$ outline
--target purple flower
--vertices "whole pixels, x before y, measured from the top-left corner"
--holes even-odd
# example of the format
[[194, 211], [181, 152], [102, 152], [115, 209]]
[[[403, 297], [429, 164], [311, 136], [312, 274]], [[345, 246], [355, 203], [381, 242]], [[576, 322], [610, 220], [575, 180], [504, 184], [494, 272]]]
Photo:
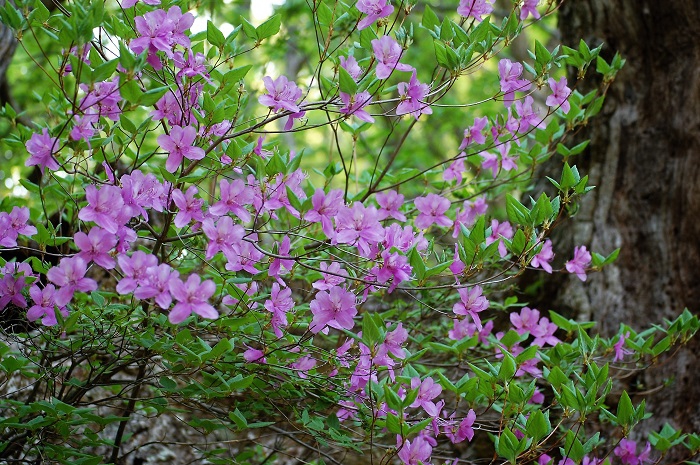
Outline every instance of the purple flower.
[[485, 139], [484, 131], [488, 122], [488, 117], [483, 117], [481, 118], [475, 118], [473, 125], [469, 127], [464, 130], [464, 138], [458, 150], [462, 150], [473, 143], [481, 144], [485, 143], [486, 137]]
[[178, 209], [177, 215], [175, 216], [174, 223], [176, 227], [180, 228], [187, 225], [193, 221], [202, 222], [204, 219], [204, 215], [202, 211], [203, 200], [195, 197], [198, 192], [197, 186], [190, 186], [184, 195], [180, 189], [175, 189], [172, 193], [172, 201]]
[[539, 115], [539, 111], [533, 108], [534, 99], [528, 95], [524, 100], [520, 100], [515, 103], [516, 111], [520, 119], [518, 130], [520, 132], [527, 132], [531, 126], [540, 129], [544, 127], [544, 122]]
[[485, 197], [479, 197], [472, 201], [465, 201], [461, 209], [456, 210], [455, 226], [453, 234], [453, 238], [457, 238], [461, 230], [460, 224], [463, 224], [467, 229], [474, 225], [478, 216], [485, 214], [488, 208]]
[[551, 240], [547, 239], [543, 244], [541, 250], [532, 258], [531, 265], [536, 268], [540, 267], [550, 274], [552, 273], [552, 268], [549, 262], [551, 262], [555, 254], [553, 253]]
[[268, 311], [272, 313], [272, 318], [271, 323], [276, 337], [281, 338], [283, 334], [281, 330], [281, 327], [287, 326], [287, 313], [295, 306], [291, 296], [292, 292], [290, 288], [280, 289], [279, 283], [273, 283], [270, 299], [265, 301], [264, 306]]
[[376, 72], [377, 79], [386, 79], [391, 75], [394, 69], [401, 71], [414, 71], [413, 67], [405, 64], [399, 63], [403, 50], [399, 44], [395, 40], [388, 36], [383, 36], [378, 39], [371, 40], [371, 44], [377, 61]]
[[241, 241], [229, 249], [223, 251], [227, 261], [225, 268], [230, 271], [239, 271], [243, 270], [254, 275], [259, 273], [260, 271], [254, 266], [261, 261], [264, 256], [251, 242], [245, 241]]
[[74, 236], [74, 242], [80, 251], [77, 255], [87, 262], [92, 261], [105, 269], [113, 269], [116, 265], [114, 258], [110, 255], [110, 251], [117, 245], [118, 240], [115, 234], [109, 232], [98, 227], [93, 227], [88, 234], [81, 232], [77, 232]]
[[481, 168], [485, 171], [490, 169], [494, 178], [498, 175], [499, 166], [498, 155], [488, 152], [484, 152], [480, 154], [482, 159]]
[[27, 304], [26, 300], [22, 293], [25, 287], [25, 275], [18, 275], [14, 273], [5, 273], [3, 277], [0, 280], [0, 310], [4, 309], [10, 302], [21, 308], [26, 308]]
[[510, 313], [510, 320], [514, 328], [519, 335], [521, 335], [527, 332], [532, 333], [536, 328], [541, 315], [537, 309], [531, 309], [527, 307], [523, 307], [519, 314], [515, 313]]
[[251, 363], [257, 363], [266, 364], [267, 362], [264, 351], [262, 350], [252, 348], [248, 347], [246, 351], [243, 353], [243, 357], [246, 362]]
[[[463, 176], [462, 178], [462, 173], [466, 170], [463, 158], [457, 158], [454, 162], [450, 164], [448, 168], [444, 170], [443, 175], [443, 180], [448, 181], [455, 180], [458, 186], [462, 184]], [[465, 154], [461, 152], [460, 157], [461, 157]]]
[[351, 96], [351, 95], [340, 91], [340, 97], [344, 105], [344, 106], [340, 108], [339, 112], [343, 114], [356, 116], [360, 120], [370, 123], [375, 123], [374, 118], [363, 108], [371, 102], [372, 98], [371, 94], [367, 91], [363, 91]]
[[[42, 324], [46, 326], [53, 326], [58, 323], [55, 312], [55, 286], [52, 284], [47, 284], [42, 291], [38, 286], [31, 286], [29, 290], [30, 296], [35, 304], [27, 311], [27, 319], [33, 322], [42, 317]], [[60, 310], [64, 317], [68, 317], [68, 311], [61, 306]]]
[[172, 125], [181, 124], [183, 119], [182, 104], [174, 94], [170, 90], [163, 95], [158, 102], [154, 105], [156, 109], [151, 112], [150, 116], [154, 119], [158, 120], [167, 119], [168, 123]]
[[406, 216], [398, 210], [404, 204], [404, 196], [396, 191], [391, 190], [376, 194], [376, 200], [380, 207], [378, 211], [378, 218], [381, 220], [391, 217], [402, 222], [406, 221]]
[[211, 280], [206, 280], [202, 282], [198, 275], [193, 274], [188, 277], [187, 281], [183, 283], [179, 278], [174, 278], [169, 281], [169, 285], [170, 291], [174, 299], [178, 302], [169, 313], [169, 321], [173, 324], [178, 324], [185, 320], [193, 313], [208, 319], [214, 319], [218, 318], [218, 312], [206, 301], [213, 295], [216, 290], [216, 284]]
[[347, 271], [341, 267], [338, 262], [333, 262], [329, 265], [325, 262], [321, 262], [319, 266], [322, 271], [326, 271], [329, 273], [321, 273], [324, 279], [313, 282], [312, 287], [318, 290], [325, 291], [339, 285], [345, 281], [344, 276], [348, 275]]
[[340, 66], [343, 67], [354, 80], [358, 80], [361, 76], [363, 72], [354, 56], [351, 55], [347, 57], [340, 56], [339, 61], [340, 59]]
[[300, 108], [296, 102], [302, 97], [302, 92], [294, 82], [290, 82], [285, 75], [281, 75], [274, 82], [270, 76], [264, 76], [263, 81], [268, 93], [263, 95], [258, 98], [259, 103], [270, 108], [276, 113], [286, 110], [296, 114], [300, 112]]
[[505, 257], [507, 253], [507, 250], [505, 245], [501, 238], [512, 239], [514, 232], [512, 227], [508, 221], [505, 221], [501, 223], [494, 219], [491, 223], [492, 232], [490, 236], [486, 238], [486, 246], [496, 241], [499, 241], [498, 249], [500, 254], [501, 258]]
[[174, 63], [177, 68], [181, 68], [177, 75], [179, 77], [185, 76], [192, 78], [200, 76], [211, 84], [212, 84], [206, 67], [207, 61], [205, 56], [201, 52], [194, 53], [191, 49], [187, 51], [187, 56], [184, 52], [180, 51], [175, 52], [174, 57]]
[[342, 244], [351, 244], [356, 243], [358, 250], [366, 256], [369, 252], [372, 245], [375, 245], [384, 239], [384, 230], [379, 222], [377, 209], [373, 206], [365, 207], [361, 202], [355, 202], [351, 208], [342, 206], [339, 210], [335, 218], [336, 222], [336, 229], [335, 242]]
[[625, 349], [624, 347], [626, 340], [630, 337], [630, 332], [628, 331], [624, 334], [620, 334], [618, 341], [614, 344], [614, 348], [615, 356], [613, 362], [623, 361], [625, 355], [629, 355], [635, 352]]
[[385, 250], [380, 254], [383, 262], [381, 267], [376, 266], [372, 268], [371, 273], [375, 275], [378, 283], [384, 283], [392, 280], [388, 290], [389, 294], [402, 282], [410, 279], [412, 268], [405, 256], [396, 252], [392, 252]]
[[197, 135], [196, 129], [191, 126], [182, 127], [178, 126], [172, 126], [169, 134], [163, 134], [157, 137], [158, 144], [169, 154], [166, 164], [166, 169], [171, 173], [175, 172], [183, 161], [183, 157], [192, 160], [199, 160], [205, 157], [205, 152], [201, 147], [192, 146]]
[[84, 292], [94, 291], [98, 287], [96, 281], [85, 277], [87, 270], [87, 264], [80, 256], [61, 258], [59, 265], [48, 270], [47, 275], [48, 280], [61, 288], [54, 295], [55, 303], [60, 306], [64, 306], [69, 303], [73, 296], [75, 291]]
[[422, 436], [417, 436], [412, 443], [407, 438], [401, 447], [397, 455], [405, 465], [419, 465], [419, 463], [428, 463], [432, 453], [432, 447], [428, 441]]
[[150, 273], [149, 269], [158, 266], [158, 260], [156, 256], [137, 250], [130, 256], [124, 255], [120, 255], [117, 259], [124, 276], [119, 282], [116, 287], [116, 291], [120, 294], [127, 294], [132, 292], [139, 286], [147, 284], [147, 279]]
[[649, 458], [651, 447], [649, 442], [647, 442], [645, 447], [639, 455], [636, 454], [636, 442], [626, 439], [622, 439], [619, 444], [614, 450], [613, 452], [620, 460], [623, 465], [642, 465], [643, 463], [650, 462]]
[[[281, 269], [283, 266], [287, 271], [291, 271], [295, 263], [295, 260], [282, 258], [274, 258], [270, 264], [268, 271], [268, 275], [272, 277], [278, 277]], [[277, 255], [284, 256], [289, 256], [291, 245], [289, 236], [285, 235], [281, 243], [279, 243]]]
[[568, 113], [570, 109], [570, 104], [567, 100], [571, 93], [571, 89], [567, 85], [567, 78], [563, 76], [557, 81], [552, 78], [548, 78], [548, 83], [553, 93], [547, 97], [546, 102], [547, 106], [552, 107], [560, 107], [564, 114]]
[[532, 329], [531, 333], [535, 338], [532, 344], [541, 347], [547, 344], [554, 346], [560, 343], [561, 341], [553, 335], [559, 329], [555, 323], [550, 322], [548, 318], [544, 317], [539, 320], [537, 325]]
[[569, 273], [575, 273], [580, 280], [585, 282], [587, 278], [586, 273], [586, 268], [591, 264], [591, 255], [585, 246], [575, 247], [574, 258], [571, 260], [566, 262], [565, 267]]
[[521, 8], [520, 19], [524, 20], [529, 16], [527, 15], [532, 15], [535, 19], [539, 19], [541, 16], [536, 7], [539, 3], [540, 0], [525, 0]]
[[454, 426], [446, 427], [445, 433], [453, 444], [456, 444], [462, 442], [466, 439], [471, 442], [474, 435], [473, 425], [476, 419], [476, 415], [474, 410], [470, 409], [467, 415], [460, 423], [455, 432]]
[[418, 389], [418, 394], [416, 398], [410, 406], [411, 408], [422, 407], [425, 409], [426, 405], [434, 407], [432, 400], [438, 396], [442, 391], [442, 385], [435, 383], [432, 377], [426, 377], [423, 381], [418, 377], [411, 378], [411, 389], [413, 390]]
[[421, 114], [432, 114], [432, 110], [429, 105], [425, 100], [429, 93], [430, 89], [429, 85], [420, 83], [417, 79], [415, 70], [414, 69], [409, 83], [404, 82], [398, 83], [398, 93], [401, 100], [396, 109], [396, 116], [407, 114], [413, 115], [417, 121]]
[[240, 225], [234, 225], [232, 218], [228, 216], [224, 216], [217, 221], [215, 226], [213, 219], [209, 218], [205, 219], [202, 224], [202, 229], [209, 241], [206, 252], [205, 259], [210, 260], [215, 254], [220, 251], [233, 253], [233, 247], [239, 245], [245, 235], [245, 229]]
[[37, 233], [37, 229], [33, 226], [27, 224], [29, 217], [29, 209], [26, 207], [17, 207], [15, 206], [9, 214], [5, 212], [0, 212], [0, 246], [13, 247], [17, 245], [16, 239], [20, 234], [25, 236], [30, 237]]
[[531, 85], [531, 82], [525, 79], [520, 79], [520, 77], [523, 72], [523, 66], [518, 62], [512, 62], [508, 59], [501, 59], [498, 65], [501, 91], [504, 92], [503, 100], [506, 107], [510, 107], [514, 100], [514, 91], [525, 91], [529, 89]]
[[296, 370], [299, 377], [305, 380], [308, 376], [308, 371], [316, 366], [317, 361], [313, 357], [309, 356], [303, 356], [294, 363], [290, 364], [290, 368]]
[[168, 309], [172, 302], [172, 296], [170, 290], [170, 282], [179, 277], [179, 272], [167, 264], [160, 264], [160, 265], [148, 267], [146, 271], [145, 279], [141, 280], [138, 287], [134, 292], [134, 297], [143, 300], [154, 298], [157, 305], [163, 309]]
[[452, 226], [453, 221], [444, 214], [449, 210], [451, 205], [449, 200], [438, 195], [430, 193], [425, 197], [419, 197], [413, 200], [416, 208], [420, 213], [416, 218], [414, 222], [416, 227], [422, 229], [427, 229], [433, 224], [444, 227]]
[[220, 193], [221, 199], [209, 208], [209, 213], [216, 216], [223, 216], [230, 212], [235, 214], [242, 221], [246, 223], [252, 219], [249, 211], [244, 207], [253, 203], [254, 194], [251, 188], [247, 187], [244, 181], [240, 179], [235, 179], [229, 183], [226, 179], [222, 179], [220, 186]]
[[120, 188], [116, 186], [107, 185], [98, 190], [94, 185], [88, 185], [85, 189], [86, 197], [88, 204], [79, 211], [78, 218], [84, 221], [92, 221], [112, 234], [116, 234], [119, 227], [128, 221], [124, 209], [124, 204]]
[[59, 148], [59, 139], [55, 137], [50, 136], [47, 128], [43, 128], [41, 135], [34, 133], [26, 144], [26, 148], [30, 155], [29, 159], [25, 162], [25, 166], [29, 166], [38, 165], [43, 175], [45, 167], [54, 170], [59, 170], [59, 165], [53, 155]]
[[403, 327], [402, 323], [398, 323], [397, 327], [392, 331], [386, 333], [385, 339], [384, 343], [381, 344], [379, 352], [390, 353], [399, 359], [404, 359], [406, 355], [402, 346], [408, 338], [408, 331]]
[[354, 326], [353, 318], [357, 313], [354, 294], [338, 286], [334, 286], [329, 292], [323, 291], [319, 291], [316, 295], [314, 300], [310, 303], [310, 307], [313, 317], [312, 321], [309, 327], [310, 331], [315, 334], [321, 331], [327, 332], [327, 327], [351, 330]]
[[387, 0], [357, 0], [356, 7], [359, 11], [368, 15], [358, 23], [358, 30], [362, 30], [370, 26], [379, 19], [390, 15], [394, 10], [393, 6], [387, 4]]
[[[121, 5], [124, 9], [132, 7], [137, 4], [140, 0], [122, 0]], [[161, 0], [141, 0], [145, 4], [154, 6], [155, 5], [159, 5], [161, 2]]]
[[484, 15], [490, 14], [493, 10], [493, 0], [461, 0], [457, 9], [457, 13], [464, 17], [471, 17], [476, 19], [476, 21], [481, 22]]
[[478, 313], [489, 308], [489, 302], [482, 294], [482, 288], [478, 285], [473, 287], [471, 291], [467, 288], [461, 288], [457, 290], [460, 296], [460, 302], [455, 303], [453, 307], [453, 312], [458, 315], [467, 315], [471, 317], [479, 332], [483, 327]]

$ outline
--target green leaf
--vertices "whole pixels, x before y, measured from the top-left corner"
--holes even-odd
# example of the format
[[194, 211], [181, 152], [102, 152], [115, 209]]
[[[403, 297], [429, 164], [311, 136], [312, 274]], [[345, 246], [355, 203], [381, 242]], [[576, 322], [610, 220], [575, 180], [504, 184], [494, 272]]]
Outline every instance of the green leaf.
[[280, 31], [281, 25], [281, 15], [276, 14], [264, 22], [256, 28], [257, 37], [260, 42], [265, 39], [276, 35]]
[[355, 95], [357, 91], [357, 84], [347, 71], [342, 67], [338, 67], [339, 77], [339, 85], [340, 91], [350, 95], [351, 97]]
[[212, 45], [218, 48], [222, 47], [225, 43], [225, 37], [223, 33], [214, 25], [212, 21], [208, 20], [207, 23], [207, 29], [206, 33], [207, 41]]
[[530, 216], [530, 210], [525, 207], [521, 202], [511, 195], [507, 193], [506, 198], [506, 211], [509, 221], [512, 223], [524, 225], [530, 225], [532, 222]]
[[376, 344], [383, 342], [383, 338], [379, 328], [373, 318], [371, 312], [366, 312], [363, 314], [362, 329], [362, 340], [368, 347], [372, 347]]
[[440, 23], [439, 19], [430, 6], [426, 4], [424, 10], [422, 18], [421, 25], [428, 30], [433, 31], [439, 27]]
[[239, 430], [243, 430], [248, 428], [247, 420], [244, 415], [240, 412], [237, 407], [233, 412], [229, 412], [229, 418], [235, 423]]
[[634, 412], [634, 409], [630, 398], [626, 391], [623, 391], [618, 404], [617, 415], [618, 423], [622, 426], [629, 426], [631, 425]]

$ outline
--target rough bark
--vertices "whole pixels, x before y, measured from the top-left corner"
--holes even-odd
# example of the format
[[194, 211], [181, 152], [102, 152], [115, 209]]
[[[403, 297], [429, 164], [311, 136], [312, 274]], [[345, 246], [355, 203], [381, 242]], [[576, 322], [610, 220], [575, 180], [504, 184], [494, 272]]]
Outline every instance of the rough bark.
[[[622, 321], [639, 330], [676, 316], [685, 306], [695, 313], [700, 312], [700, 30], [700, 0], [571, 0], [561, 8], [560, 25], [563, 43], [576, 48], [581, 37], [591, 44], [605, 43], [604, 56], [609, 59], [616, 50], [628, 61], [611, 88], [602, 113], [592, 120], [582, 136], [592, 140], [588, 150], [575, 161], [582, 171], [590, 175], [592, 185], [598, 186], [583, 202], [566, 239], [559, 238], [556, 247], [563, 254], [573, 252], [574, 245], [585, 244], [595, 251], [607, 254], [618, 247], [622, 248], [618, 261], [583, 284], [571, 276], [558, 288], [551, 308], [568, 308], [584, 319], [595, 319], [604, 335], [614, 335]], [[655, 428], [666, 422], [689, 431], [700, 431], [700, 373], [698, 369], [699, 345], [697, 339], [671, 359], [649, 370], [637, 380], [639, 391], [662, 390], [647, 399], [647, 410], [653, 412], [655, 418], [637, 431]], [[578, 89], [588, 90], [598, 83], [583, 81]]]

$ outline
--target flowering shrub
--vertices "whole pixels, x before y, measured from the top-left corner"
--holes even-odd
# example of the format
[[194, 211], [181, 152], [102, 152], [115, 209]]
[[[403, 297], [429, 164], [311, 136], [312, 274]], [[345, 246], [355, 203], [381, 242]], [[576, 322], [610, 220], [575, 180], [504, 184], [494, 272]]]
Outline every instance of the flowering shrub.
[[[367, 0], [352, 2], [315, 1], [306, 5], [317, 35], [317, 60], [296, 77], [261, 67], [255, 55], [285, 33], [285, 17], [277, 14], [256, 27], [243, 17], [227, 36], [212, 22], [195, 34], [194, 2], [73, 1], [53, 15], [39, 2], [7, 2], [0, 14], [21, 41], [53, 39], [64, 51], [47, 50], [47, 119], [13, 131], [14, 154], [42, 173], [39, 182], [23, 181], [28, 197], [4, 199], [0, 220], [0, 308], [22, 314], [23, 323], [5, 329], [0, 349], [5, 380], [0, 435], [0, 457], [6, 462], [123, 463], [184, 450], [170, 462], [261, 463], [293, 457], [308, 463], [344, 463], [354, 456], [366, 463], [465, 463], [483, 459], [514, 463], [646, 463], [660, 460], [670, 447], [700, 448], [699, 436], [665, 428], [643, 445], [628, 439], [633, 426], [645, 417], [644, 403], [635, 405], [615, 380], [620, 368], [642, 369], [691, 337], [700, 323], [686, 311], [668, 325], [639, 333], [627, 326], [611, 340], [596, 336], [592, 325], [520, 304], [510, 284], [523, 272], [570, 273], [580, 280], [615, 259], [618, 251], [556, 250], [548, 237], [591, 187], [570, 161], [586, 144], [569, 147], [571, 135], [599, 111], [607, 86], [623, 63], [619, 56], [608, 64], [586, 46], [549, 50], [536, 41], [531, 62], [507, 59], [506, 48], [529, 24], [556, 11], [556, 3], [516, 2], [503, 18], [494, 17], [492, 0], [461, 1], [441, 18], [428, 5]], [[602, 89], [582, 96], [561, 74], [562, 65], [574, 65], [582, 76], [595, 59], [604, 76]], [[541, 163], [561, 163], [561, 177], [535, 198], [518, 198]], [[437, 140], [444, 151], [424, 166], [411, 156], [411, 142], [427, 137]], [[493, 90], [481, 105], [458, 100], [462, 82]], [[430, 120], [446, 114], [463, 122], [464, 136], [454, 140]], [[326, 152], [293, 150], [294, 144], [312, 143], [313, 137], [332, 141]], [[434, 52], [419, 61], [413, 51], [426, 42]], [[3, 117], [16, 124], [16, 113], [6, 106]], [[557, 265], [555, 256], [572, 258]]]

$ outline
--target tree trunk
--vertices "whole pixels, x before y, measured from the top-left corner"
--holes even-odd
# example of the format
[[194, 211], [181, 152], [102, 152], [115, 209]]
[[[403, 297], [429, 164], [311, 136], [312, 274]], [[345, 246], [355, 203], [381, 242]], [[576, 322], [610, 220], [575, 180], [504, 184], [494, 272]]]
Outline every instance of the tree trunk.
[[[694, 313], [700, 312], [700, 27], [700, 0], [572, 0], [564, 2], [559, 19], [563, 43], [576, 48], [580, 37], [595, 45], [605, 43], [603, 55], [608, 61], [616, 50], [628, 61], [611, 87], [602, 112], [590, 122], [582, 137], [592, 140], [589, 149], [574, 161], [597, 188], [583, 200], [579, 213], [572, 222], [574, 234], [568, 232], [569, 242], [555, 244], [560, 255], [572, 255], [574, 245], [587, 244], [594, 252], [609, 253], [618, 247], [622, 249], [617, 263], [582, 284], [571, 275], [557, 293], [551, 308], [567, 307], [578, 312], [580, 318], [597, 320], [599, 331], [608, 336], [615, 334], [623, 322], [639, 331], [676, 316], [687, 306]], [[697, 338], [670, 360], [652, 367], [637, 380], [638, 391], [662, 390], [647, 399], [647, 409], [655, 416], [637, 429], [639, 433], [668, 423], [687, 432], [700, 430], [700, 374], [698, 360], [700, 345]], [[582, 93], [597, 84], [587, 79], [577, 84]]]

